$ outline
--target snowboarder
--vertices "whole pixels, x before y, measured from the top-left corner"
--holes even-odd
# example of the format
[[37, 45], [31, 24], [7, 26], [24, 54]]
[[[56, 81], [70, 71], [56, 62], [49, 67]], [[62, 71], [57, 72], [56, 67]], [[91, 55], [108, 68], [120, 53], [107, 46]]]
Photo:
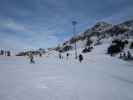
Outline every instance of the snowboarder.
[[82, 62], [83, 60], [83, 55], [81, 53], [79, 56], [79, 62]]

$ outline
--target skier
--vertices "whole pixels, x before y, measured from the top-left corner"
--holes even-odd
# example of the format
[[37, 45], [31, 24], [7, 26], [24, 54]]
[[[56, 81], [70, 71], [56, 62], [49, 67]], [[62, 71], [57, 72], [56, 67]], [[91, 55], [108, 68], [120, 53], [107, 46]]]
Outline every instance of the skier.
[[83, 60], [83, 55], [81, 53], [79, 56], [79, 62], [82, 62]]
[[130, 59], [132, 58], [130, 51], [127, 51], [127, 58]]
[[126, 58], [126, 54], [127, 53], [123, 52], [123, 57]]
[[120, 58], [122, 58], [123, 57], [121, 52], [120, 54]]
[[66, 55], [68, 61], [68, 59], [70, 54], [68, 53]]
[[7, 56], [11, 56], [11, 52], [9, 51], [7, 51]]
[[59, 55], [59, 59], [62, 59], [62, 56], [60, 52]]
[[1, 50], [0, 53], [0, 55], [4, 55], [4, 50]]
[[40, 51], [39, 56], [42, 57], [42, 53]]
[[35, 63], [33, 54], [31, 53], [29, 54], [30, 62], [31, 63]]

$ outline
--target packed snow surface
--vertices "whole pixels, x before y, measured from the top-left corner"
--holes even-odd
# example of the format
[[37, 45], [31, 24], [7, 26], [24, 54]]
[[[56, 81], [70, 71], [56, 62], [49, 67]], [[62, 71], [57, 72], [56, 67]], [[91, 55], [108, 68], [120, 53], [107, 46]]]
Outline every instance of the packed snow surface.
[[[25, 57], [14, 57], [16, 56], [8, 57], [4, 57], [0, 56], [0, 100], [133, 100], [133, 62], [126, 62], [121, 60], [114, 57], [111, 57], [107, 55], [105, 49], [108, 45], [104, 44], [105, 45], [98, 46], [90, 53], [84, 55], [84, 61], [81, 63], [74, 59], [72, 55], [69, 56], [71, 57], [67, 60], [64, 53], [64, 59], [60, 60], [57, 53], [55, 52], [49, 54], [40, 58], [39, 57], [35, 58], [36, 63], [35, 64], [31, 64], [29, 63], [29, 59]], [[71, 54], [73, 53], [72, 51]]]

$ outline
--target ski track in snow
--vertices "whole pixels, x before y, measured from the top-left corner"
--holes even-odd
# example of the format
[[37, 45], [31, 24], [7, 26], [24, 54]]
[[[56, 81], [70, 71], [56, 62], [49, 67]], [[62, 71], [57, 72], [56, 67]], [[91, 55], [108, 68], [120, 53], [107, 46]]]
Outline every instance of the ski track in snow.
[[0, 100], [133, 100], [133, 62], [126, 62], [116, 58], [111, 57], [105, 54], [105, 49], [107, 45], [103, 45], [101, 46], [97, 46], [91, 53], [85, 54], [84, 55], [84, 59], [83, 63], [80, 63], [72, 57], [68, 59], [67, 61], [65, 57], [63, 60], [59, 60], [57, 55], [46, 57], [40, 58], [36, 58], [36, 63], [34, 64], [29, 64], [28, 59], [23, 57], [9, 57], [11, 58], [4, 57], [0, 57]]

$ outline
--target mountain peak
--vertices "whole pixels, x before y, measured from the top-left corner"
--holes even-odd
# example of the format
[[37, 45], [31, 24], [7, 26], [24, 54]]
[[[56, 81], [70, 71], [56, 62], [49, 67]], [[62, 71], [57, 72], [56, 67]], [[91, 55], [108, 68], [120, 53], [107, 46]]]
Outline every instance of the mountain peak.
[[97, 25], [103, 26], [108, 25], [112, 25], [104, 21], [100, 21], [95, 24]]
[[112, 25], [106, 22], [102, 21], [97, 23], [93, 26], [95, 27], [92, 27], [92, 30], [95, 31], [103, 31], [111, 27], [112, 27]]

